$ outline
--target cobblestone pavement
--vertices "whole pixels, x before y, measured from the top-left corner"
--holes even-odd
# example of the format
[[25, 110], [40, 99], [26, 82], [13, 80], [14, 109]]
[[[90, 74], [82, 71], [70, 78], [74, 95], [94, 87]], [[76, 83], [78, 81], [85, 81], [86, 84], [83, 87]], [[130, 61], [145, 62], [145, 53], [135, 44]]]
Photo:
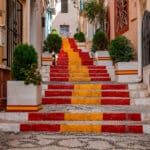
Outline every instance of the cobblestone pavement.
[[150, 135], [144, 134], [77, 134], [73, 133], [71, 134], [51, 133], [30, 133], [16, 133], [18, 134], [12, 133], [5, 133], [1, 132], [0, 135], [0, 150], [150, 150]]

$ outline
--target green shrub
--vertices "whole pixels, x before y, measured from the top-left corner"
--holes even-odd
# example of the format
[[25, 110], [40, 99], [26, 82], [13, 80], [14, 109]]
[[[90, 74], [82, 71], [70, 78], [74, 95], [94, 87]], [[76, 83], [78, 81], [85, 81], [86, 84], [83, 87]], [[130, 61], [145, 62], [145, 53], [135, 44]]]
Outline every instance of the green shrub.
[[[26, 84], [32, 83], [35, 84], [39, 84], [41, 80], [41, 76], [39, 72], [37, 70], [38, 67], [37, 54], [33, 46], [25, 44], [20, 44], [14, 49], [13, 56], [13, 60], [11, 68], [11, 71], [13, 79], [18, 80], [25, 81]], [[29, 74], [30, 71], [30, 76]], [[31, 73], [32, 71], [32, 75]]]
[[83, 32], [78, 32], [74, 34], [74, 38], [79, 42], [85, 42], [85, 36]]
[[95, 52], [99, 50], [106, 50], [108, 47], [108, 40], [104, 32], [98, 30], [94, 35], [92, 42], [92, 51]]
[[56, 34], [50, 34], [46, 37], [48, 38], [44, 41], [44, 46], [43, 50], [45, 51], [49, 51], [50, 53], [55, 52], [55, 53], [59, 53], [60, 49], [62, 45], [62, 39], [60, 35]]
[[110, 50], [109, 52], [111, 57], [114, 62], [127, 62], [133, 59], [134, 57], [134, 53], [133, 53], [134, 51], [133, 46], [130, 40], [129, 40], [124, 36], [120, 36], [115, 39], [111, 41], [110, 46]]

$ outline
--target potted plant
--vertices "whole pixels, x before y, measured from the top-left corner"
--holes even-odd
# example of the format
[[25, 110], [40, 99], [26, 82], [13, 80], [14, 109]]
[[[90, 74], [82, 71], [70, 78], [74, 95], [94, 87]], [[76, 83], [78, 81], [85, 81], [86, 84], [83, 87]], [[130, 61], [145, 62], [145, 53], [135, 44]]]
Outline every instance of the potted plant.
[[55, 59], [57, 52], [58, 54], [62, 45], [62, 39], [60, 35], [55, 33], [50, 33], [52, 34], [49, 34], [44, 42], [43, 52], [44, 51], [46, 51], [50, 53], [53, 58], [53, 65], [55, 65]]
[[12, 79], [15, 81], [7, 81], [7, 111], [38, 111], [40, 108], [41, 110], [41, 76], [39, 71], [38, 70], [38, 63], [37, 54], [33, 46], [26, 44], [19, 44], [14, 50], [13, 55], [13, 59], [11, 67]]
[[85, 36], [83, 32], [78, 32], [74, 34], [74, 37], [77, 42], [77, 44], [78, 48], [82, 50], [82, 51], [86, 51], [86, 45], [85, 40], [86, 42], [85, 37]]
[[136, 82], [138, 79], [138, 63], [134, 61], [130, 61], [134, 59], [134, 49], [132, 44], [131, 41], [124, 36], [119, 36], [110, 42], [110, 48], [109, 52], [111, 57], [115, 64], [115, 68], [116, 80], [119, 82]]
[[108, 41], [107, 37], [105, 33], [99, 30], [97, 30], [97, 31], [94, 35], [92, 42], [92, 50], [90, 50], [94, 53], [94, 57], [96, 65], [99, 65], [112, 66], [112, 61], [109, 54], [108, 49]]

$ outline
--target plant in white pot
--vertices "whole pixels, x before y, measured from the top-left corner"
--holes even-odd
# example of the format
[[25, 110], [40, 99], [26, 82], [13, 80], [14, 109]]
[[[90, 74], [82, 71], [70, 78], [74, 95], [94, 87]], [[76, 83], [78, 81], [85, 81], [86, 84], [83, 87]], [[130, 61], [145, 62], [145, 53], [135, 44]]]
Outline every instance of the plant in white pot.
[[53, 59], [52, 65], [55, 65], [56, 61], [55, 63], [56, 59], [57, 52], [58, 54], [60, 50], [62, 45], [62, 37], [56, 32], [57, 33], [53, 32], [50, 34], [49, 34], [44, 42], [44, 44], [43, 51], [44, 51], [48, 52], [49, 56], [51, 56]]
[[94, 58], [97, 66], [98, 65], [112, 66], [112, 61], [109, 54], [108, 49], [108, 41], [107, 37], [105, 33], [99, 30], [94, 34], [94, 36], [92, 42], [92, 51], [94, 54]]
[[38, 61], [37, 54], [33, 46], [26, 44], [20, 44], [14, 49], [13, 56], [13, 60], [11, 68], [11, 71], [13, 80], [11, 81], [7, 81], [7, 111], [38, 111], [40, 108], [41, 110], [41, 76], [39, 71], [38, 70]]
[[74, 37], [77, 42], [77, 44], [78, 48], [82, 50], [84, 52], [86, 52], [86, 41], [85, 36], [83, 32], [78, 32], [74, 34]]
[[115, 64], [115, 67], [116, 81], [121, 82], [137, 82], [138, 80], [138, 63], [135, 61], [130, 61], [134, 59], [134, 49], [132, 44], [131, 41], [124, 36], [119, 36], [110, 42], [110, 48], [109, 52], [111, 57]]

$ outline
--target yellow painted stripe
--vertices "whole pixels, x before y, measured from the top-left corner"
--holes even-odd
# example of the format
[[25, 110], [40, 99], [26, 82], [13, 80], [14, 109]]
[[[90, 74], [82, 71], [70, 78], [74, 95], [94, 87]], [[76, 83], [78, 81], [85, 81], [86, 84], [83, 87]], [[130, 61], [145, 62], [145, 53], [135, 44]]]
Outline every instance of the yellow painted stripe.
[[111, 58], [109, 57], [97, 57], [99, 58], [95, 58], [95, 60], [111, 60]]
[[[68, 64], [69, 72], [69, 81], [91, 81], [91, 80], [89, 76], [89, 71], [87, 66], [83, 66], [82, 63], [80, 56], [79, 58], [79, 54], [78, 52], [74, 52], [72, 48], [71, 50], [70, 44], [68, 40], [69, 39], [63, 39], [63, 43], [64, 51], [67, 52], [69, 60], [69, 66]], [[78, 73], [79, 71], [80, 75], [78, 74], [74, 74], [77, 73]], [[85, 77], [86, 75], [86, 79]], [[78, 78], [79, 77], [81, 78]]]
[[52, 58], [42, 58], [42, 61], [49, 61], [47, 60], [51, 61], [54, 59]]
[[96, 104], [94, 105], [98, 104], [97, 105], [101, 104], [101, 102], [100, 98], [72, 98], [71, 100], [71, 104]]
[[101, 85], [99, 84], [75, 84], [74, 87], [75, 90], [101, 90]]
[[6, 109], [8, 111], [34, 111], [39, 110], [43, 107], [41, 106], [7, 106]]
[[71, 124], [73, 125], [69, 125], [65, 124], [67, 125], [61, 125], [60, 128], [60, 132], [93, 132], [100, 133], [102, 131], [102, 127], [99, 125], [75, 125]]
[[130, 75], [134, 74], [138, 74], [138, 70], [116, 70], [115, 73], [117, 75], [129, 75], [132, 74]]
[[97, 121], [95, 120], [99, 121], [103, 120], [103, 113], [94, 113], [90, 114], [86, 113], [75, 113], [77, 114], [66, 113], [64, 117], [65, 121], [66, 120], [72, 121], [70, 120], [83, 121], [81, 120], [85, 121], [89, 120], [90, 121], [95, 121], [93, 120]]
[[[87, 97], [85, 96], [97, 97], [101, 97], [101, 85], [91, 84], [80, 84], [82, 85], [78, 84], [76, 85], [74, 85], [74, 89], [72, 93], [72, 96], [80, 96]], [[94, 91], [91, 91], [92, 90]]]

